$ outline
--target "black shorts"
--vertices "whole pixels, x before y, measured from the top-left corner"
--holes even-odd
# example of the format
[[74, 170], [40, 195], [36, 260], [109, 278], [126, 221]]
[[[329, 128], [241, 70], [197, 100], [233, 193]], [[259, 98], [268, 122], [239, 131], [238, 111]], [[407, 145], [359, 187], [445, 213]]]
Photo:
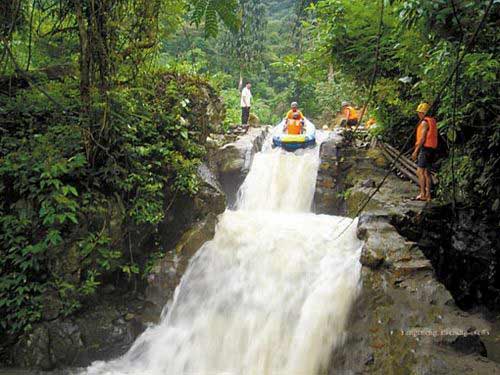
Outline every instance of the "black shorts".
[[434, 163], [435, 149], [432, 148], [422, 147], [421, 148], [419, 152], [417, 162], [417, 167], [427, 169], [431, 168], [433, 161]]
[[350, 119], [352, 120], [347, 120], [347, 126], [354, 127], [358, 125], [358, 120], [356, 119]]
[[343, 127], [353, 127], [357, 126], [358, 122], [358, 120], [348, 120], [344, 119], [343, 121], [342, 119], [340, 126]]

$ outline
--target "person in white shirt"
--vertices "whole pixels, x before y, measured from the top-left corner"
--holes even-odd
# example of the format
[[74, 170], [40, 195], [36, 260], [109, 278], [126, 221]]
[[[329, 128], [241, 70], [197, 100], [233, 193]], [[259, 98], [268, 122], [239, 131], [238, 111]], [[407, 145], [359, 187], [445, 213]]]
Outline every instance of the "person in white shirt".
[[250, 82], [247, 82], [241, 93], [241, 97], [242, 119], [242, 125], [248, 125], [252, 96], [250, 89], [251, 89], [251, 85]]

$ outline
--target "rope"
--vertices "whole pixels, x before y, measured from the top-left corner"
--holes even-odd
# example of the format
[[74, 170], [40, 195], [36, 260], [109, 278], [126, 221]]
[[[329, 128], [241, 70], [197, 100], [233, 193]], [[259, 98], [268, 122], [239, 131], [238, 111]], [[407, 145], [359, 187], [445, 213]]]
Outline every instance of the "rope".
[[[436, 96], [432, 102], [429, 109], [425, 114], [431, 113], [443, 94], [450, 81], [457, 73], [465, 57], [474, 46], [478, 35], [484, 24], [489, 14], [493, 4], [497, 0], [490, 0], [490, 1], [481, 20], [474, 33], [470, 41], [466, 45], [462, 54], [457, 60], [453, 70], [451, 72], [440, 88]], [[367, 206], [370, 201], [383, 185], [391, 173], [396, 163], [404, 153], [404, 151], [414, 134], [410, 134], [400, 151], [389, 167], [387, 172], [384, 176], [380, 183], [376, 186], [375, 190], [371, 193], [355, 214], [355, 218], [357, 218]], [[351, 226], [355, 219], [352, 219], [350, 223], [345, 227], [335, 239], [336, 239], [345, 233], [347, 229]]]

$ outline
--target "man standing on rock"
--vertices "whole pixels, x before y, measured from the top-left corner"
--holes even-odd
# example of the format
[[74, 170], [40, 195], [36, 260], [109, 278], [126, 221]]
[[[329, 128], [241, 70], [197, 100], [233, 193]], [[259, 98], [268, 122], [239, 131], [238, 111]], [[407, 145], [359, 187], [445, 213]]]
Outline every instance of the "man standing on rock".
[[251, 85], [250, 82], [247, 82], [241, 93], [241, 102], [242, 114], [242, 118], [241, 122], [243, 126], [248, 126], [248, 123], [250, 112], [252, 96], [250, 89], [251, 89]]
[[420, 122], [417, 128], [415, 148], [411, 158], [417, 162], [417, 173], [420, 189], [420, 194], [415, 198], [416, 200], [429, 201], [431, 200], [431, 179], [430, 168], [433, 162], [436, 149], [438, 145], [438, 136], [437, 123], [435, 119], [426, 115], [430, 108], [429, 104], [425, 103], [421, 103], [417, 108], [417, 112]]
[[346, 118], [341, 122], [341, 127], [347, 127], [345, 128], [349, 129], [352, 127], [356, 127], [358, 124], [358, 115], [355, 109], [351, 106], [349, 102], [343, 100], [342, 105], [342, 115]]

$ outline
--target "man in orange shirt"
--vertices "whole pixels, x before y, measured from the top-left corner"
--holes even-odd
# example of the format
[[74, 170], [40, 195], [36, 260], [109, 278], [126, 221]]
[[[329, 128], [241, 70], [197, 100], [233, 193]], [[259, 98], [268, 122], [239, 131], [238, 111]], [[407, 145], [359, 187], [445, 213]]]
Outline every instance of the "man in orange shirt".
[[351, 106], [349, 102], [345, 101], [343, 102], [342, 103], [342, 114], [345, 118], [346, 119], [342, 121], [341, 127], [346, 127], [349, 129], [358, 125], [358, 116], [356, 110]]
[[429, 104], [425, 103], [421, 103], [417, 108], [417, 112], [420, 122], [417, 128], [416, 137], [416, 141], [414, 151], [412, 155], [412, 159], [417, 162], [417, 174], [419, 181], [420, 193], [416, 198], [416, 200], [431, 201], [431, 182], [432, 184], [430, 170], [438, 144], [438, 136], [437, 123], [435, 119], [426, 115], [430, 108]]
[[298, 108], [298, 102], [291, 102], [291, 110], [287, 113], [285, 121], [285, 131], [289, 134], [300, 134], [303, 132], [304, 122], [304, 117], [302, 113]]

